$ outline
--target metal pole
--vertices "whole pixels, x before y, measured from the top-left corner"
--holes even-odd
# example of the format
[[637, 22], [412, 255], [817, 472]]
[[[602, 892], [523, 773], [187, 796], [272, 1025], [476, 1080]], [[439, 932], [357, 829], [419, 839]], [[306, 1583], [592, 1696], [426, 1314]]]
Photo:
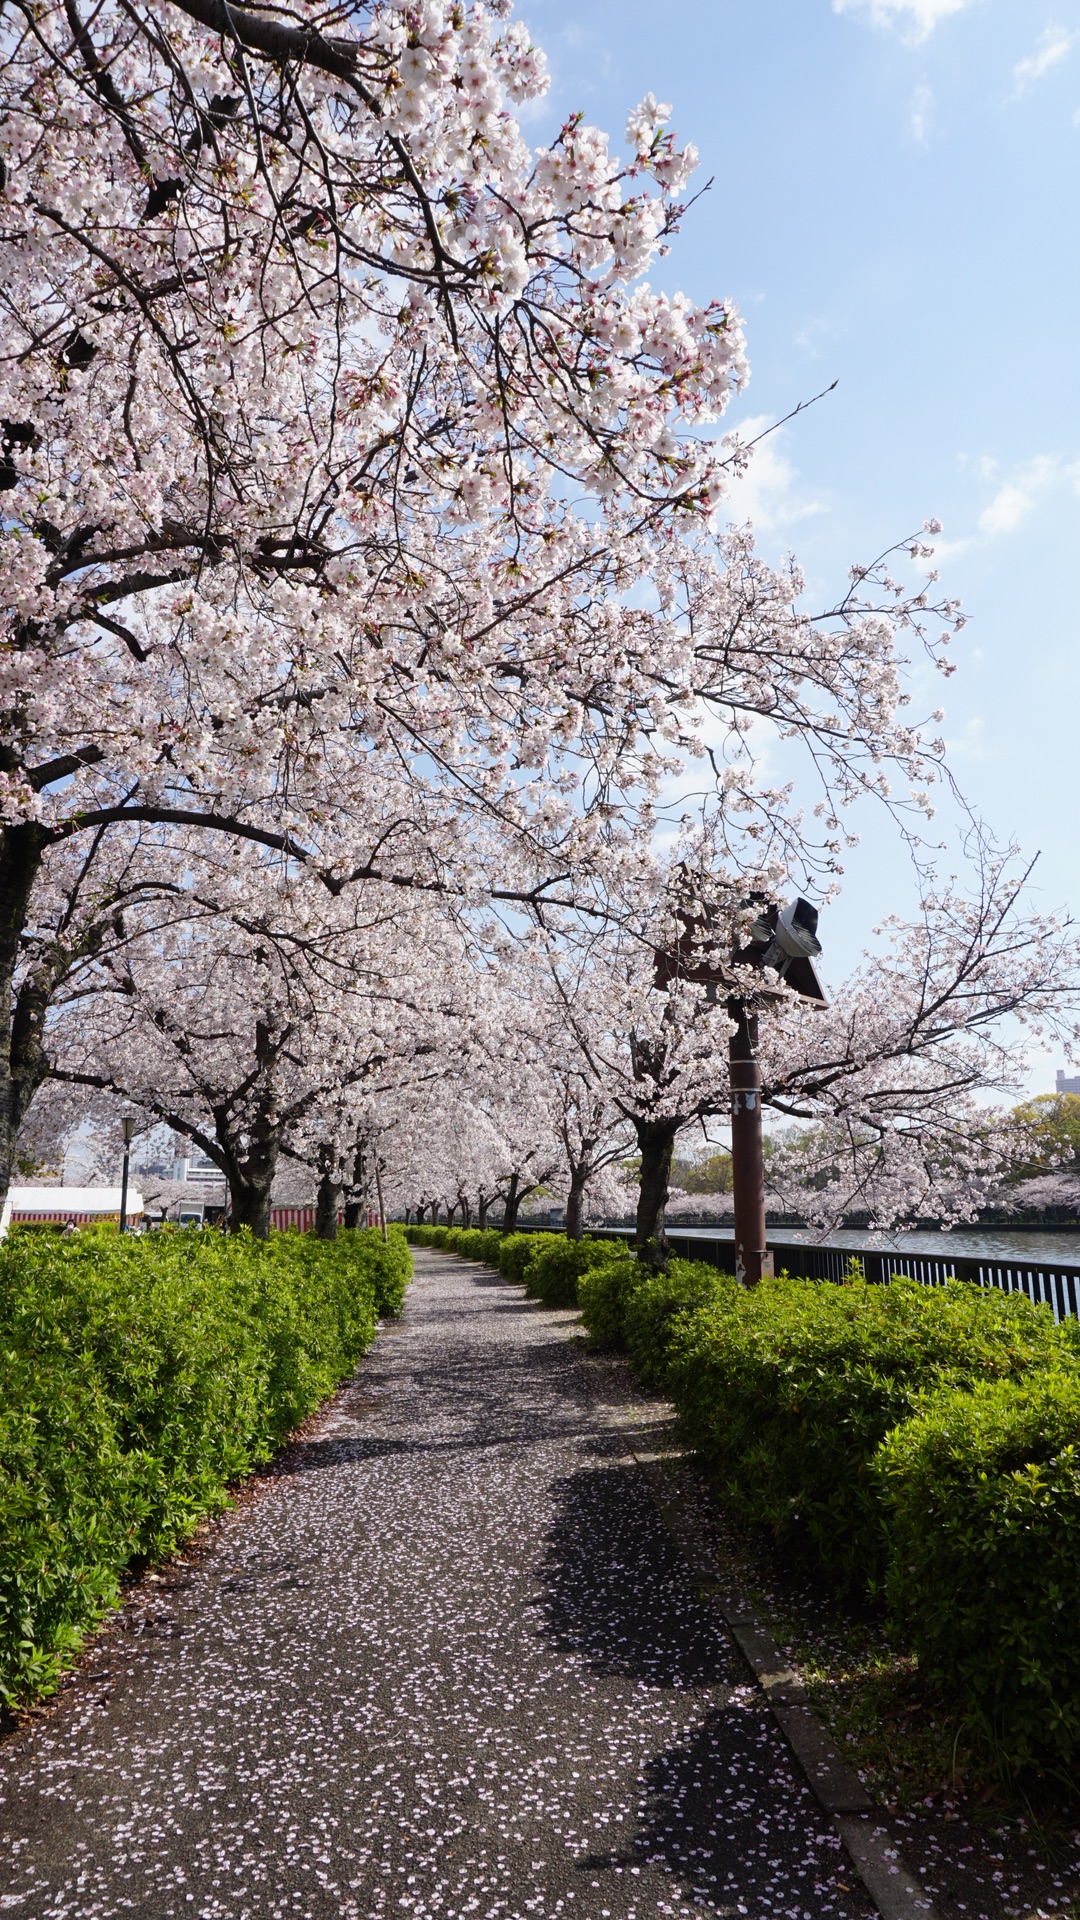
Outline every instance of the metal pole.
[[737, 1278], [748, 1288], [757, 1284], [764, 1274], [772, 1272], [772, 1258], [766, 1248], [764, 1157], [762, 1138], [760, 1069], [757, 1060], [758, 1028], [757, 1015], [747, 1013], [742, 1000], [731, 999], [728, 1010], [737, 1027], [729, 1042], [731, 1099], [732, 1167]]
[[379, 1222], [384, 1243], [388, 1243], [388, 1236], [382, 1194], [380, 1165], [376, 1158], [375, 1167], [375, 1179], [379, 1213]]
[[119, 1233], [127, 1232], [127, 1210], [129, 1183], [130, 1145], [134, 1134], [135, 1123], [133, 1117], [125, 1116], [122, 1122], [122, 1130], [124, 1146], [119, 1227]]
[[119, 1231], [127, 1234], [127, 1174], [131, 1165], [131, 1151], [125, 1139], [125, 1148], [123, 1148], [123, 1173], [119, 1187]]

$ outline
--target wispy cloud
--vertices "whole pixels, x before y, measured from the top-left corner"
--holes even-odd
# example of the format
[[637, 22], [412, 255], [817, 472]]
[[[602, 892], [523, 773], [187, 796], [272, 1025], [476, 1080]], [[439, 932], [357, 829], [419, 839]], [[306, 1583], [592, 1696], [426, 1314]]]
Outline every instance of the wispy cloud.
[[[759, 443], [752, 453], [747, 473], [733, 482], [718, 514], [722, 520], [740, 524], [750, 520], [759, 532], [782, 533], [796, 523], [825, 512], [825, 502], [803, 491], [796, 470], [782, 449], [783, 429], [778, 429]], [[762, 415], [741, 420], [736, 430], [742, 443], [747, 444], [771, 425], [770, 416]]]
[[972, 532], [952, 540], [935, 538], [933, 542], [935, 564], [940, 565], [980, 543], [1003, 539], [1014, 533], [1029, 516], [1045, 504], [1048, 497], [1066, 487], [1080, 497], [1080, 461], [1069, 462], [1054, 455], [1038, 455], [1010, 474], [1001, 474], [999, 462], [991, 458], [961, 459], [961, 469], [973, 472], [979, 481], [997, 483], [994, 493], [979, 515]]
[[935, 103], [935, 94], [929, 85], [924, 84], [917, 87], [913, 92], [909, 113], [909, 131], [917, 144], [926, 145], [932, 125]]
[[1045, 30], [1041, 36], [1035, 51], [1018, 62], [1014, 69], [1014, 77], [1017, 93], [1022, 94], [1068, 57], [1079, 36], [1075, 33], [1059, 26], [1052, 25]]
[[1034, 504], [1034, 488], [1016, 483], [1007, 483], [1001, 487], [979, 517], [979, 530], [990, 538], [1012, 532], [1030, 512]]
[[899, 27], [910, 42], [917, 43], [927, 39], [941, 21], [966, 9], [974, 0], [833, 0], [833, 11], [842, 14], [849, 13], [863, 18], [876, 27]]
[[993, 539], [1013, 532], [1034, 509], [1040, 496], [1057, 485], [1068, 484], [1080, 492], [1080, 463], [1065, 464], [1054, 456], [1040, 455], [1031, 461], [1016, 475], [1002, 484], [979, 517], [978, 528], [985, 537]]

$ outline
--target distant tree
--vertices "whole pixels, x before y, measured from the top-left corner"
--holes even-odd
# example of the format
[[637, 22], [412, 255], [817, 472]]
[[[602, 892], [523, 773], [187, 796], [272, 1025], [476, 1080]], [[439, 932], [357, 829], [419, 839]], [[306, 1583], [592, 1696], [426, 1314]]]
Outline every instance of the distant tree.
[[705, 1159], [673, 1158], [671, 1173], [671, 1183], [687, 1194], [726, 1194], [732, 1191], [732, 1163], [730, 1153], [720, 1152]]
[[1075, 1173], [1080, 1167], [1080, 1094], [1056, 1093], [1037, 1097], [1016, 1107], [1011, 1115], [1021, 1132], [1016, 1161], [1010, 1175], [1011, 1180], [1031, 1179], [1050, 1172]]

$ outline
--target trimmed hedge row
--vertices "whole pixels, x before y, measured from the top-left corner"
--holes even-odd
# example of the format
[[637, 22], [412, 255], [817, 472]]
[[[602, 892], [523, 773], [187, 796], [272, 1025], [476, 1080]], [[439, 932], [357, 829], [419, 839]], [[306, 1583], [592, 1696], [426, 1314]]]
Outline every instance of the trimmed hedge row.
[[1048, 1768], [1075, 1783], [1080, 1746], [1080, 1383], [1076, 1369], [1036, 1373], [1022, 1383], [1000, 1382], [934, 1395], [920, 1415], [892, 1431], [874, 1459], [875, 1473], [888, 1513], [892, 1546], [886, 1590], [892, 1617], [909, 1634], [926, 1674], [970, 1703], [993, 1747], [1020, 1773]]
[[665, 1374], [687, 1438], [723, 1479], [738, 1507], [841, 1586], [877, 1591], [884, 1577], [888, 1545], [880, 1488], [870, 1467], [885, 1435], [919, 1411], [928, 1392], [969, 1390], [982, 1380], [1018, 1380], [1059, 1360], [1064, 1349], [1051, 1315], [1022, 1297], [956, 1283], [935, 1289], [901, 1278], [884, 1287], [855, 1281], [842, 1285], [782, 1278], [749, 1293], [741, 1289], [677, 1322], [670, 1345]]
[[378, 1317], [400, 1312], [412, 1258], [401, 1231], [344, 1233], [334, 1244], [293, 1233], [273, 1234], [267, 1242], [190, 1230], [141, 1236], [87, 1230], [68, 1240], [12, 1233], [0, 1251], [0, 1700], [10, 1705], [49, 1693], [95, 1620], [118, 1599], [120, 1575], [131, 1562], [162, 1557], [227, 1500], [227, 1488], [273, 1451], [355, 1365], [374, 1337]]
[[623, 1244], [587, 1238], [573, 1242], [561, 1234], [546, 1232], [519, 1232], [503, 1236], [498, 1229], [474, 1229], [422, 1226], [411, 1226], [405, 1230], [411, 1244], [437, 1248], [497, 1267], [504, 1277], [525, 1285], [527, 1293], [549, 1307], [573, 1307], [578, 1305], [579, 1283], [594, 1267], [628, 1263]]
[[[683, 1434], [715, 1472], [740, 1510], [840, 1586], [882, 1597], [929, 1678], [952, 1692], [1008, 1771], [1075, 1777], [1080, 1745], [1080, 1329], [1021, 1297], [957, 1282], [931, 1289], [899, 1277], [883, 1288], [854, 1277], [842, 1285], [782, 1277], [749, 1292], [708, 1265], [672, 1259], [665, 1274], [650, 1274], [614, 1242], [597, 1261], [554, 1235], [541, 1254], [512, 1253], [503, 1268], [539, 1292], [531, 1273], [574, 1274], [583, 1320], [594, 1341], [626, 1348], [640, 1374], [675, 1400]], [[539, 1235], [515, 1236], [536, 1248]]]

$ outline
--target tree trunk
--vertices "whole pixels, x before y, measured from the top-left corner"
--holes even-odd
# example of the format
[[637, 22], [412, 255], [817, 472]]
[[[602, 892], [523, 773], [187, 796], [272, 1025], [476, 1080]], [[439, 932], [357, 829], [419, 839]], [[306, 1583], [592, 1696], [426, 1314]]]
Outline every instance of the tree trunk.
[[363, 1215], [365, 1200], [365, 1159], [362, 1141], [355, 1149], [349, 1197], [344, 1208], [344, 1227], [350, 1231], [364, 1226]]
[[270, 1231], [271, 1191], [272, 1181], [247, 1180], [237, 1176], [230, 1181], [231, 1206], [230, 1211], [230, 1230], [236, 1233], [247, 1226], [255, 1238], [268, 1239]]
[[519, 1175], [515, 1171], [511, 1176], [504, 1206], [502, 1229], [503, 1234], [512, 1233], [516, 1230], [518, 1215], [522, 1197], [519, 1184]]
[[326, 1241], [335, 1241], [338, 1233], [338, 1215], [342, 1189], [340, 1184], [334, 1180], [332, 1173], [325, 1171], [321, 1175], [317, 1191], [315, 1227], [316, 1236]]
[[31, 1101], [47, 1074], [47, 1060], [42, 1042], [49, 994], [37, 995], [24, 989], [15, 1000], [15, 976], [28, 917], [31, 894], [44, 857], [43, 831], [34, 823], [0, 829], [0, 1206], [1, 1210], [13, 1177], [18, 1132]]
[[640, 1187], [636, 1218], [635, 1249], [640, 1262], [657, 1270], [665, 1270], [668, 1258], [668, 1248], [665, 1231], [665, 1215], [674, 1145], [679, 1126], [676, 1120], [638, 1121], [635, 1126], [641, 1157]]
[[571, 1167], [571, 1181], [566, 1203], [565, 1228], [566, 1236], [573, 1241], [582, 1239], [584, 1231], [584, 1206], [586, 1183], [586, 1168], [582, 1162]]
[[463, 1228], [468, 1229], [471, 1225], [471, 1204], [467, 1197], [461, 1195], [460, 1202]]
[[477, 1214], [477, 1228], [481, 1231], [486, 1230], [488, 1212], [491, 1202], [490, 1197], [480, 1193], [478, 1197]]
[[[264, 1239], [269, 1236], [272, 1189], [280, 1151], [280, 1125], [273, 1115], [275, 1098], [272, 1083], [261, 1092], [255, 1117], [238, 1140], [226, 1112], [215, 1112], [215, 1126], [231, 1194], [230, 1225], [232, 1232], [248, 1227], [256, 1238]], [[275, 1054], [273, 1038], [265, 1023], [256, 1021], [256, 1054], [261, 1066], [265, 1060], [272, 1067]]]
[[453, 1228], [457, 1209], [457, 1201], [452, 1204], [448, 1204], [446, 1212], [446, 1223], [448, 1228]]

